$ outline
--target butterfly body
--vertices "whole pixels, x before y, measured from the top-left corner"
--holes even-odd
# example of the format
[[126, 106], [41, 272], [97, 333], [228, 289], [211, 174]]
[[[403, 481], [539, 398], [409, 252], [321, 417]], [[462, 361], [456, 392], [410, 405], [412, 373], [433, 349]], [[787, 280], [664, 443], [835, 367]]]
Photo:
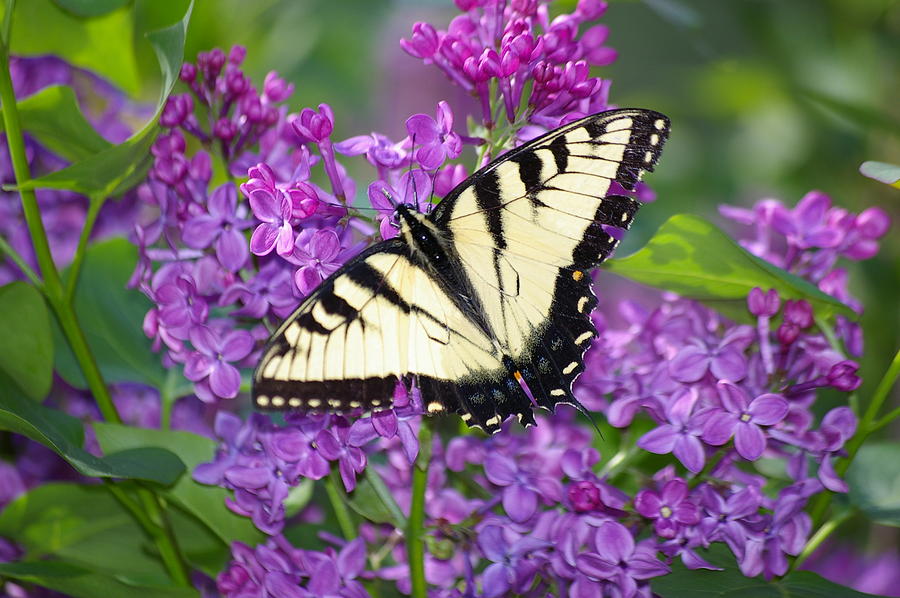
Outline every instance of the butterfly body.
[[397, 206], [398, 237], [373, 245], [322, 283], [272, 336], [254, 376], [254, 400], [259, 408], [335, 411], [387, 408], [398, 382], [418, 385], [428, 413], [456, 412], [468, 423], [493, 432], [511, 414], [525, 424], [533, 423], [533, 408], [577, 403], [571, 385], [584, 368], [583, 354], [597, 334], [589, 315], [596, 303], [588, 270], [599, 264], [618, 243], [608, 227], [627, 228], [640, 204], [628, 197], [608, 193], [613, 180], [630, 191], [645, 170], [652, 170], [668, 132], [668, 119], [653, 111], [626, 109], [598, 114], [564, 126], [505, 154], [460, 184], [426, 216], [405, 205]]

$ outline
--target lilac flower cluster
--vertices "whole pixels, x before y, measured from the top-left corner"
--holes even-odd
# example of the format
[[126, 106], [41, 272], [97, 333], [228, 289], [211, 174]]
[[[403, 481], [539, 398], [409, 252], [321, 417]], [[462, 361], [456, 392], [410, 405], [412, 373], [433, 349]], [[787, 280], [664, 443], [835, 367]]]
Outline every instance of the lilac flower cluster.
[[[878, 207], [868, 208], [857, 215], [832, 205], [831, 197], [820, 191], [810, 191], [791, 209], [776, 200], [762, 200], [751, 209], [723, 205], [720, 209], [723, 216], [746, 227], [751, 231], [748, 237], [740, 241], [742, 245], [756, 255], [815, 284], [824, 292], [835, 297], [860, 313], [862, 304], [847, 291], [848, 271], [836, 263], [840, 257], [856, 261], [872, 258], [879, 250], [878, 240], [885, 235], [890, 225], [886, 212]], [[859, 326], [840, 316], [836, 331], [852, 356], [862, 355], [862, 334]], [[779, 329], [779, 335], [796, 335], [797, 326], [789, 324]]]
[[548, 5], [534, 0], [499, 2], [491, 0], [457, 0], [456, 5], [463, 13], [452, 20], [446, 30], [439, 30], [428, 23], [415, 23], [411, 38], [401, 40], [401, 47], [411, 55], [437, 67], [455, 84], [478, 98], [483, 124], [488, 129], [493, 128], [503, 114], [509, 124], [529, 122], [534, 126], [520, 129], [518, 135], [525, 139], [534, 136], [540, 128], [547, 130], [606, 108], [610, 81], [590, 76], [590, 67], [608, 65], [616, 59], [616, 51], [604, 45], [609, 33], [607, 25], [595, 24], [580, 32], [580, 27], [597, 20], [606, 11], [607, 3], [602, 0], [580, 0], [575, 11], [550, 20]]
[[[281, 270], [263, 267], [257, 271], [251, 260], [245, 233], [255, 223], [245, 202], [240, 201], [236, 184], [227, 181], [210, 189], [214, 174], [212, 150], [227, 169], [216, 177], [244, 176], [247, 166], [260, 158], [259, 151], [279, 167], [294, 169], [301, 163], [300, 153], [291, 147], [293, 133], [286, 123], [286, 110], [278, 105], [294, 90], [274, 73], [267, 75], [261, 93], [256, 90], [240, 67], [245, 51], [237, 45], [226, 55], [219, 48], [199, 55], [196, 64], [184, 63], [179, 77], [191, 91], [168, 98], [159, 122], [170, 130], [158, 138], [151, 149], [155, 160], [147, 181], [138, 191], [144, 213], [135, 226], [134, 238], [140, 249], [139, 263], [131, 281], [156, 304], [145, 317], [144, 330], [155, 342], [155, 349], [166, 348], [164, 359], [167, 365], [183, 364], [185, 376], [193, 383], [197, 397], [214, 405], [219, 398], [235, 398], [242, 383], [239, 368], [254, 364], [258, 342], [269, 334], [260, 321], [271, 312], [279, 317], [297, 302]], [[202, 148], [188, 158], [186, 133], [198, 140]]]

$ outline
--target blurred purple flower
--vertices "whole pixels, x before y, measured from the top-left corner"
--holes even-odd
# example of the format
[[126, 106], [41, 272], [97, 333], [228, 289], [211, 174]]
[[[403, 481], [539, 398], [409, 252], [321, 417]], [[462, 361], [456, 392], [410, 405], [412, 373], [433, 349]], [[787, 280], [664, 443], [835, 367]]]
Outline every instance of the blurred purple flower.
[[488, 525], [481, 529], [478, 536], [478, 544], [487, 559], [492, 562], [483, 572], [483, 595], [487, 598], [496, 598], [510, 591], [520, 594], [532, 586], [540, 562], [528, 558], [530, 553], [551, 547], [550, 543], [544, 540], [524, 536], [511, 543], [506, 541], [504, 529], [496, 525]]

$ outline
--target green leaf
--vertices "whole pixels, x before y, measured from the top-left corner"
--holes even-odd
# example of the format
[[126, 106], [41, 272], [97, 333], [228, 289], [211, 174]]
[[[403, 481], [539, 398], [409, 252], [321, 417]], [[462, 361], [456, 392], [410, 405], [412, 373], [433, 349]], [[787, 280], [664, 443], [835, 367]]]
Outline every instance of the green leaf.
[[184, 465], [172, 452], [164, 448], [150, 447], [112, 453], [102, 458], [94, 456], [82, 448], [84, 435], [82, 422], [60, 411], [45, 407], [18, 394], [11, 383], [0, 372], [0, 430], [8, 430], [25, 436], [52, 449], [83, 475], [94, 477], [129, 478], [156, 482], [165, 485], [171, 484], [184, 472]]
[[[69, 161], [77, 161], [104, 150], [112, 146], [94, 128], [81, 112], [73, 88], [54, 84], [18, 102], [17, 107], [21, 120], [22, 128], [33, 136], [44, 146]], [[0, 121], [0, 132], [5, 128]]]
[[54, 0], [55, 3], [62, 9], [78, 17], [94, 17], [103, 15], [123, 6], [129, 2], [129, 0]]
[[34, 287], [24, 282], [13, 282], [0, 288], [0, 339], [4, 339], [0, 344], [0, 367], [31, 399], [42, 400], [49, 392], [52, 382], [53, 342], [48, 311], [42, 296]]
[[701, 555], [715, 565], [725, 567], [725, 571], [689, 570], [679, 561], [673, 562], [671, 574], [652, 579], [651, 584], [653, 592], [661, 598], [863, 598], [872, 596], [829, 581], [814, 573], [806, 571], [797, 571], [778, 581], [766, 582], [762, 577], [750, 578], [743, 576], [736, 566], [734, 559], [717, 545], [708, 551], [699, 551]]
[[812, 284], [749, 253], [722, 231], [705, 219], [693, 215], [681, 214], [672, 217], [663, 224], [646, 246], [631, 256], [612, 260], [606, 263], [606, 269], [622, 276], [650, 286], [675, 292], [684, 297], [700, 301], [736, 320], [749, 321], [750, 315], [746, 307], [746, 298], [752, 288], [777, 289], [782, 299], [804, 299], [812, 305], [817, 315], [825, 318], [838, 314], [855, 320], [857, 316], [849, 307], [822, 292]]
[[123, 576], [98, 574], [85, 568], [58, 561], [0, 563], [0, 576], [52, 589], [74, 598], [96, 598], [100, 596], [116, 597], [121, 596], [139, 596], [143, 598], [199, 598], [199, 593], [193, 589], [168, 586], [144, 584], [129, 580]]
[[11, 35], [11, 54], [23, 56], [56, 55], [75, 65], [89, 70], [110, 80], [130, 95], [135, 95], [139, 89], [139, 77], [132, 36], [133, 27], [131, 9], [125, 6], [93, 18], [83, 19], [63, 10], [51, 0], [29, 0], [16, 2]]
[[65, 168], [25, 183], [21, 187], [27, 189], [50, 188], [70, 189], [87, 195], [103, 197], [120, 195], [143, 179], [152, 163], [152, 157], [149, 152], [159, 130], [157, 122], [162, 107], [176, 81], [183, 58], [185, 36], [193, 5], [192, 1], [187, 7], [181, 20], [173, 25], [146, 35], [156, 52], [163, 78], [155, 115], [143, 128], [125, 142], [92, 155]]
[[862, 163], [859, 169], [860, 173], [867, 177], [895, 187], [900, 188], [900, 166], [883, 162], [871, 161], [867, 161]]
[[850, 489], [848, 497], [850, 501], [874, 521], [882, 524], [900, 527], [900, 442], [872, 442], [862, 446], [848, 469], [846, 476]]
[[[74, 298], [74, 305], [89, 345], [107, 382], [142, 382], [160, 389], [167, 376], [159, 357], [151, 348], [151, 342], [142, 331], [142, 322], [152, 304], [138, 290], [125, 288], [137, 261], [137, 248], [124, 239], [113, 239], [88, 246]], [[57, 371], [68, 384], [81, 388], [87, 387], [79, 366], [55, 321], [53, 331], [57, 338], [55, 359]]]
[[[189, 472], [170, 488], [164, 489], [163, 494], [179, 504], [186, 511], [202, 522], [221, 539], [224, 545], [230, 545], [234, 540], [253, 545], [261, 541], [263, 536], [247, 518], [236, 515], [225, 506], [225, 500], [231, 493], [220, 487], [204, 485], [194, 481]], [[212, 461], [217, 444], [209, 439], [189, 432], [134, 428], [124, 425], [95, 422], [93, 426], [98, 441], [104, 452], [142, 448], [163, 447], [177, 453], [190, 473], [201, 463]]]
[[13, 537], [26, 551], [25, 558], [34, 559], [53, 556], [70, 563], [86, 567], [93, 571], [132, 576], [155, 577], [163, 584], [166, 580], [166, 573], [160, 561], [149, 553], [144, 545], [148, 543], [140, 527], [109, 491], [101, 486], [89, 486], [70, 483], [51, 483], [38, 486], [11, 502], [0, 515], [0, 536]]
[[364, 518], [374, 523], [388, 523], [402, 530], [405, 522], [399, 520], [393, 513], [391, 509], [380, 497], [368, 477], [360, 477], [353, 492], [348, 495], [344, 493], [345, 500], [351, 509]]

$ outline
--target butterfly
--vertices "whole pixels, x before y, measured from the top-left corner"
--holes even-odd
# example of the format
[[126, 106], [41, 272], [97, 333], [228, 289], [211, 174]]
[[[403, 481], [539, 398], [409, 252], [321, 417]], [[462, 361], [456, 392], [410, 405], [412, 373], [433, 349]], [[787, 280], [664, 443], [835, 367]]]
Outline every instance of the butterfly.
[[259, 409], [342, 412], [388, 408], [398, 384], [418, 386], [427, 413], [457, 413], [469, 424], [493, 433], [512, 414], [524, 425], [534, 424], [534, 407], [552, 410], [562, 402], [583, 409], [571, 389], [584, 367], [584, 353], [597, 333], [589, 314], [596, 304], [588, 271], [603, 261], [618, 244], [609, 227], [628, 229], [640, 204], [630, 197], [609, 193], [613, 181], [631, 192], [645, 171], [653, 171], [669, 133], [670, 119], [657, 112], [640, 109], [618, 109], [591, 115], [549, 132], [497, 158], [458, 185], [426, 216], [407, 204], [396, 207], [399, 235], [369, 247], [320, 284], [270, 337], [253, 378], [253, 400]]

